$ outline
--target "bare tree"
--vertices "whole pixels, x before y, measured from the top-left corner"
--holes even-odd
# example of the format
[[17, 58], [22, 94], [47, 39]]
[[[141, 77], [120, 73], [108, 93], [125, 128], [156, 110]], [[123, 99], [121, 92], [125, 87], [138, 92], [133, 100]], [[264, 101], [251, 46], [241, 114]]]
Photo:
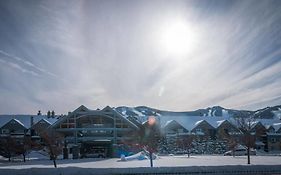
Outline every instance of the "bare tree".
[[190, 159], [191, 149], [193, 145], [194, 144], [192, 144], [195, 137], [193, 136], [195, 135], [190, 134], [188, 135], [180, 137], [182, 138], [177, 139], [178, 144], [183, 148], [181, 149], [185, 149], [183, 150], [187, 149], [188, 157], [188, 159], [189, 157]]
[[12, 136], [2, 136], [0, 139], [0, 155], [6, 158], [8, 158], [9, 161], [11, 161], [11, 157], [14, 155], [13, 151], [14, 153], [15, 141], [10, 137]]
[[235, 157], [235, 153], [237, 146], [239, 142], [238, 143], [237, 135], [235, 134], [231, 134], [225, 130], [223, 131], [225, 132], [221, 132], [220, 135], [220, 139], [222, 139], [226, 141], [227, 142], [227, 146], [232, 152], [233, 153], [232, 156]]
[[22, 142], [18, 145], [17, 144], [18, 150], [18, 152], [23, 155], [23, 160], [25, 163], [26, 159], [26, 154], [27, 154], [31, 151], [33, 143], [32, 145], [32, 143], [31, 136], [26, 136], [26, 134], [25, 134]]
[[43, 143], [46, 147], [46, 150], [49, 155], [51, 160], [53, 160], [54, 166], [56, 168], [57, 168], [57, 164], [56, 161], [58, 156], [62, 154], [62, 150], [64, 145], [64, 141], [63, 143], [64, 138], [63, 135], [51, 129], [47, 129], [46, 131], [40, 134], [41, 137], [43, 141]]
[[144, 147], [149, 153], [150, 162], [150, 166], [153, 167], [153, 152], [154, 154], [157, 150], [160, 138], [161, 138], [161, 135], [159, 123], [157, 123], [157, 121], [154, 116], [150, 116], [148, 119], [148, 120], [144, 125], [141, 130], [141, 143]]
[[230, 151], [231, 150], [233, 153], [233, 155], [231, 156], [235, 157], [235, 153], [238, 143], [238, 141], [234, 138], [230, 136], [228, 137], [226, 137], [227, 143], [227, 145]]
[[252, 134], [252, 132], [256, 123], [256, 120], [253, 115], [248, 115], [250, 116], [246, 116], [236, 117], [235, 119], [237, 123], [238, 128], [239, 128], [242, 133], [242, 141], [245, 145], [247, 150], [247, 163], [250, 164], [250, 150], [253, 146], [254, 148], [255, 140], [255, 135]]
[[10, 136], [5, 136], [0, 138], [0, 155], [9, 159], [10, 162], [12, 157], [21, 155], [23, 156], [23, 160], [25, 163], [26, 159], [26, 155], [32, 148], [32, 142], [30, 137], [29, 136], [25, 136], [22, 138], [18, 138], [8, 135]]

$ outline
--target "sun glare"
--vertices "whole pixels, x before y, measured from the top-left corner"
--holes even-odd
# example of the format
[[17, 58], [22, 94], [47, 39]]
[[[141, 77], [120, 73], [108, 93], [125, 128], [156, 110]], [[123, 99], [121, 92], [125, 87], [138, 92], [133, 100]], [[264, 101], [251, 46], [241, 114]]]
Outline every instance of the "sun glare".
[[156, 122], [156, 120], [154, 116], [149, 116], [148, 119], [148, 124], [151, 126], [155, 124]]
[[196, 33], [193, 29], [192, 26], [190, 26], [186, 23], [182, 21], [172, 21], [172, 22], [162, 27], [160, 34], [160, 44], [163, 48], [166, 53], [173, 56], [183, 56], [193, 51], [196, 45], [197, 41]]

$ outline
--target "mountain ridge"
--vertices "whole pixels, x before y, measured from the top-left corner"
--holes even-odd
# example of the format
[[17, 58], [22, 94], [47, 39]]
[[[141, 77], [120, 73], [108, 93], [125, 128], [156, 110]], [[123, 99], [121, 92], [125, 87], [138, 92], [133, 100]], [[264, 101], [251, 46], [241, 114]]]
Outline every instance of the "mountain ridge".
[[279, 117], [277, 118], [281, 119], [281, 105], [276, 105], [278, 106], [267, 107], [253, 111], [249, 110], [245, 110], [229, 109], [218, 106], [208, 107], [204, 109], [199, 109], [192, 111], [183, 111], [181, 112], [177, 111], [177, 112], [165, 110], [161, 110], [145, 106], [139, 106], [133, 107], [121, 106], [116, 108], [117, 111], [123, 114], [130, 116], [146, 116], [150, 115], [167, 116], [193, 116], [224, 117], [228, 116], [233, 117], [249, 116], [253, 115], [255, 118], [264, 119], [272, 119], [275, 117]]

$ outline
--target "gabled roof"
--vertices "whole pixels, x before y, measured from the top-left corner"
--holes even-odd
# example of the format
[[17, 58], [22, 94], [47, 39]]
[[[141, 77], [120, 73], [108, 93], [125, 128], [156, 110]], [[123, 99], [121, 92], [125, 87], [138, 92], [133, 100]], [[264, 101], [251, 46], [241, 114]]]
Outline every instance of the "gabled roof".
[[116, 114], [118, 114], [116, 115], [120, 117], [124, 120], [127, 121], [130, 125], [136, 129], [139, 129], [139, 127], [135, 124], [129, 120], [115, 109], [111, 108], [112, 111]]
[[81, 112], [85, 112], [89, 111], [89, 109], [83, 105], [80, 106], [76, 109], [72, 112], [74, 113]]
[[205, 120], [200, 120], [195, 123], [195, 127], [193, 129], [200, 126], [201, 125], [205, 123], [206, 124], [213, 128], [216, 128], [210, 124], [210, 123]]
[[68, 115], [62, 117], [58, 120], [52, 124], [52, 127], [56, 127], [58, 124], [63, 122], [68, 118], [73, 117], [75, 114], [83, 112], [81, 113], [83, 113], [91, 111], [86, 107], [83, 105], [82, 105], [80, 106], [73, 111], [74, 112], [69, 112]]
[[107, 106], [103, 108], [102, 111], [105, 112], [112, 112], [113, 108], [109, 107], [111, 106]]
[[229, 123], [231, 123], [227, 120], [219, 120], [221, 121], [216, 121], [217, 127], [216, 128], [220, 127], [221, 125], [228, 122]]
[[237, 129], [238, 131], [238, 129], [233, 123], [228, 120], [220, 120], [222, 121], [217, 121], [217, 125], [216, 129], [220, 128], [223, 124], [228, 124], [232, 127]]
[[[173, 122], [176, 122], [175, 120], [170, 120], [166, 122], [166, 124], [164, 126], [164, 128], [167, 127], [169, 124]], [[177, 123], [179, 123], [177, 122]]]
[[260, 126], [266, 129], [264, 125], [259, 121], [256, 121], [253, 126], [252, 128], [254, 129], [255, 128], [259, 126]]
[[275, 129], [276, 132], [281, 129], [281, 123], [275, 123], [271, 126]]
[[21, 126], [26, 129], [26, 128], [22, 122], [21, 122], [17, 119], [13, 119], [15, 118], [12, 119], [5, 124], [0, 128], [2, 128], [6, 127], [6, 126], [13, 122]]
[[[75, 113], [79, 113], [81, 112], [80, 108], [84, 109], [82, 112], [84, 113], [79, 115], [80, 117], [92, 115], [109, 115], [105, 113], [110, 113], [114, 114], [118, 117], [119, 117], [127, 122], [133, 127], [137, 129], [139, 129], [139, 127], [134, 124], [134, 123], [129, 120], [116, 110], [110, 107], [111, 106], [106, 106], [104, 109], [100, 110], [90, 110], [84, 106], [82, 105], [74, 111], [68, 115], [62, 118], [52, 125], [52, 127], [56, 127], [59, 124], [63, 122], [68, 118], [73, 117], [73, 116]], [[85, 111], [86, 108], [87, 111]]]
[[168, 120], [164, 127], [164, 129], [168, 129], [170, 127], [174, 127], [172, 126], [176, 127], [181, 128], [187, 131], [189, 131], [179, 123], [178, 122], [174, 120], [170, 120], [169, 122]]
[[164, 127], [167, 121], [174, 120], [179, 123], [185, 128], [190, 131], [194, 128], [201, 122], [204, 120], [208, 123], [213, 127], [216, 128], [218, 124], [217, 121], [222, 121], [220, 120], [226, 119], [221, 117], [216, 117], [192, 116], [161, 116], [161, 120], [160, 120], [162, 128], [163, 127]]
[[17, 119], [11, 119], [15, 121], [24, 127], [25, 127], [23, 123]]
[[195, 127], [199, 125], [206, 120], [200, 120], [195, 123]]
[[275, 128], [271, 125], [267, 125], [265, 126], [266, 130], [268, 130], [273, 129], [275, 132]]
[[52, 125], [50, 122], [43, 118], [43, 119], [40, 120], [34, 124], [31, 128], [32, 128], [37, 125], [41, 123], [42, 122], [43, 122], [49, 125]]
[[20, 123], [24, 125], [24, 127], [28, 129], [29, 128], [31, 127], [31, 117], [33, 117], [33, 122], [36, 123], [42, 119], [44, 119], [50, 123], [54, 123], [58, 120], [57, 117], [53, 118], [49, 118], [45, 115], [0, 115], [0, 127], [7, 123], [8, 122], [13, 119], [15, 119], [19, 121], [20, 121]]

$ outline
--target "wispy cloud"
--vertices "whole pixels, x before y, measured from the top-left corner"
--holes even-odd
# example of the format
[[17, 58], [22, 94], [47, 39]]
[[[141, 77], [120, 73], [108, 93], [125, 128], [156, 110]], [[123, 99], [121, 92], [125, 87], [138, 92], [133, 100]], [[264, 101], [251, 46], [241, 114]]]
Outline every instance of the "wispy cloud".
[[11, 62], [6, 61], [0, 58], [0, 62], [7, 65], [12, 68], [16, 69], [22, 72], [23, 73], [27, 73], [37, 77], [39, 77], [39, 74], [33, 71], [26, 69], [22, 67], [18, 64]]
[[[21, 83], [21, 89], [13, 89], [24, 102], [29, 101], [32, 107], [41, 105], [51, 108], [58, 106], [58, 110], [67, 111], [74, 108], [82, 103], [91, 107], [101, 107], [105, 105], [117, 106], [122, 105], [146, 105], [159, 108], [174, 110], [188, 110], [215, 105], [220, 105], [231, 108], [240, 107], [247, 109], [255, 109], [264, 106], [278, 104], [281, 93], [281, 64], [280, 60], [281, 52], [280, 46], [281, 36], [281, 3], [277, 1], [226, 1], [222, 5], [220, 1], [124, 1], [120, 2], [110, 1], [74, 1], [70, 3], [63, 1], [53, 2], [41, 1], [37, 4], [12, 2], [5, 11], [0, 12], [0, 26], [8, 26], [6, 30], [1, 30], [0, 36], [10, 36], [0, 42], [1, 48], [0, 53], [3, 57], [0, 61], [14, 69], [39, 77], [31, 79], [20, 77], [16, 78], [1, 69], [0, 85], [12, 89], [17, 83]], [[173, 20], [178, 21], [182, 20], [188, 23], [198, 38], [193, 51], [181, 56], [170, 54], [160, 47], [158, 34], [166, 24], [173, 25]], [[8, 79], [12, 77], [19, 81], [12, 85]], [[14, 50], [11, 55], [10, 50]]]
[[[56, 75], [46, 70], [35, 65], [31, 62], [26, 60], [26, 59], [16, 56], [13, 55], [8, 53], [1, 50], [0, 49], [0, 54], [4, 55], [10, 58], [18, 61], [22, 63], [22, 64], [31, 68], [35, 70], [33, 71], [30, 71], [28, 72], [34, 72], [35, 74], [38, 75], [40, 74], [36, 73], [34, 71], [38, 71], [37, 72], [51, 76], [56, 77], [57, 77]], [[18, 67], [22, 68], [24, 70], [28, 71], [27, 69], [24, 69], [22, 67], [15, 63], [9, 62], [10, 65], [12, 65], [12, 67]]]

